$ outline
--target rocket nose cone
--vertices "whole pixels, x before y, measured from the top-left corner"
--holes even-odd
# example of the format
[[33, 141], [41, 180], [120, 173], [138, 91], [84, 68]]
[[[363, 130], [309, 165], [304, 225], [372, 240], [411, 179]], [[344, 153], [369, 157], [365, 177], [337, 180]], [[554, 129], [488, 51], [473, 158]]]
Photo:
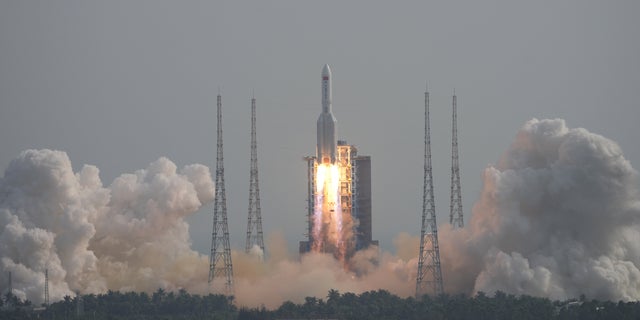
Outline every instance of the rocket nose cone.
[[325, 77], [325, 76], [329, 77], [331, 76], [331, 72], [330, 68], [328, 64], [325, 64], [322, 70], [322, 76]]

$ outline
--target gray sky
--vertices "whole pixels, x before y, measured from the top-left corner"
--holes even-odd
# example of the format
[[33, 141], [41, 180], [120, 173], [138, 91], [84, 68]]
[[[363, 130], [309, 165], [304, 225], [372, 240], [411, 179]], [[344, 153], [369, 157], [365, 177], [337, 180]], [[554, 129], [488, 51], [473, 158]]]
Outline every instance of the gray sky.
[[[320, 111], [320, 74], [323, 64], [330, 63], [333, 73], [334, 113], [338, 121], [338, 136], [359, 147], [360, 154], [372, 156], [374, 237], [388, 250], [399, 231], [419, 235], [422, 171], [423, 95], [426, 80], [431, 90], [433, 162], [439, 224], [448, 223], [450, 155], [450, 103], [454, 86], [458, 95], [460, 159], [465, 220], [480, 192], [482, 169], [496, 161], [511, 142], [518, 128], [529, 118], [565, 118], [570, 127], [583, 127], [619, 142], [632, 166], [640, 167], [640, 128], [640, 42], [638, 38], [640, 1], [418, 1], [399, 4], [391, 1], [250, 1], [0, 1], [0, 167], [2, 171], [22, 149], [49, 148], [67, 151], [76, 171], [85, 163], [99, 166], [105, 186], [122, 173], [142, 169], [160, 156], [167, 156], [180, 167], [195, 162], [215, 166], [215, 98], [219, 86], [223, 95], [226, 185], [232, 247], [243, 248], [246, 231], [249, 155], [250, 99], [254, 91], [258, 105], [258, 144], [263, 222], [265, 233], [282, 232], [293, 250], [305, 231], [305, 165], [301, 157], [315, 153], [315, 123]], [[212, 205], [190, 218], [194, 247], [205, 254], [209, 251]]]

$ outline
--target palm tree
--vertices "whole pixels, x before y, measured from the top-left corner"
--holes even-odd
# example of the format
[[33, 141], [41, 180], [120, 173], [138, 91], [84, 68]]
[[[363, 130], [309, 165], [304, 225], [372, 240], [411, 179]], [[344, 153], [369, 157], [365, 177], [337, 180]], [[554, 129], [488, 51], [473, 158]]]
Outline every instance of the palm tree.
[[334, 289], [330, 289], [328, 292], [327, 297], [327, 304], [336, 303], [338, 303], [340, 298], [340, 292]]

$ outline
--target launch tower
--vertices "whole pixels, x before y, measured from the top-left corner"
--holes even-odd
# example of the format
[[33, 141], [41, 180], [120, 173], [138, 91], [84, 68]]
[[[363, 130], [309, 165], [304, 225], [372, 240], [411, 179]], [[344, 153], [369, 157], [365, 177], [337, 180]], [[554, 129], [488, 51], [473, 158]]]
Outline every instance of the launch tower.
[[308, 240], [300, 242], [300, 254], [311, 251], [331, 253], [346, 265], [349, 258], [358, 250], [366, 248], [371, 245], [377, 245], [377, 241], [372, 241], [371, 222], [371, 158], [367, 156], [358, 156], [356, 147], [336, 138], [337, 122], [332, 112], [331, 73], [329, 66], [325, 65], [322, 71], [322, 111], [317, 122], [317, 141], [316, 156], [304, 157], [307, 164], [308, 188], [307, 211], [308, 225], [307, 234]]

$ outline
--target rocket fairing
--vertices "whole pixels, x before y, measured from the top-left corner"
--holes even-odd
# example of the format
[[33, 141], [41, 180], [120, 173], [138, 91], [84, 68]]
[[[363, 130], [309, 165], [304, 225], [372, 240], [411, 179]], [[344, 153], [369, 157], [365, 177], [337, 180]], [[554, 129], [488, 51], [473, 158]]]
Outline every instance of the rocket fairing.
[[336, 158], [337, 143], [336, 136], [336, 120], [332, 113], [331, 75], [331, 71], [327, 63], [325, 64], [322, 71], [322, 80], [321, 84], [322, 92], [322, 112], [319, 117], [317, 123], [317, 146], [316, 155], [318, 163], [327, 164], [336, 164]]

